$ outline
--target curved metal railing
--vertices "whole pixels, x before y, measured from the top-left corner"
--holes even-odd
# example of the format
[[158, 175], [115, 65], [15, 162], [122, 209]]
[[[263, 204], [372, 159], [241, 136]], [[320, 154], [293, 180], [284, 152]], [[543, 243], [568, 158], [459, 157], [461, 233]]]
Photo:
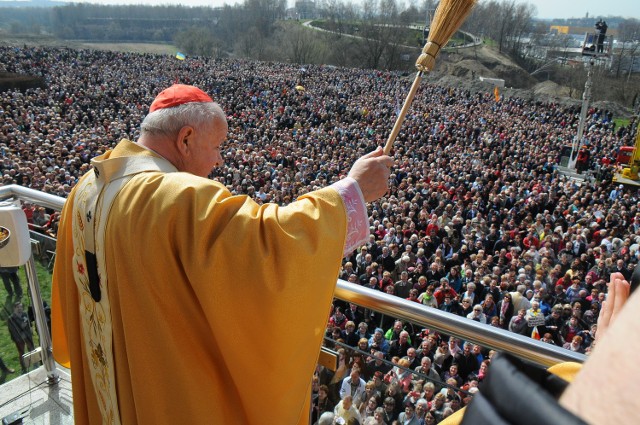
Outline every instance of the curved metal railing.
[[398, 297], [350, 283], [343, 280], [338, 280], [335, 296], [340, 299], [374, 310], [398, 319], [421, 325], [426, 328], [457, 337], [466, 341], [471, 341], [484, 347], [510, 353], [518, 357], [545, 367], [566, 361], [583, 362], [587, 357], [583, 354], [576, 353], [554, 345], [538, 341], [534, 339], [449, 313], [414, 302], [405, 300]]
[[[587, 356], [501, 329], [497, 328], [399, 298], [388, 294], [338, 280], [335, 295], [338, 298], [378, 312], [440, 332], [479, 344], [484, 347], [510, 353], [521, 358], [545, 367], [566, 361], [584, 362]], [[65, 203], [64, 198], [17, 185], [0, 186], [0, 201], [10, 199], [28, 200], [38, 205], [60, 211]], [[42, 299], [33, 299], [34, 305], [42, 305]], [[41, 347], [49, 351], [52, 347]], [[45, 320], [37, 317], [36, 320]]]

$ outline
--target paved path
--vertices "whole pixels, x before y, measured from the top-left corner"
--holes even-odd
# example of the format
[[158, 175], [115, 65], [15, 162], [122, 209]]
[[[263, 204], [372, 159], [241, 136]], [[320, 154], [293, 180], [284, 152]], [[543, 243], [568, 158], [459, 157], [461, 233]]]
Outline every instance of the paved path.
[[[474, 41], [458, 46], [447, 46], [442, 50], [447, 50], [463, 48], [467, 48], [477, 46], [482, 44], [482, 40], [478, 37], [470, 33], [464, 31], [458, 30]], [[313, 26], [312, 24], [313, 20], [307, 20], [302, 23], [303, 26], [313, 29], [317, 31], [321, 31], [329, 33], [336, 33], [336, 32]], [[416, 25], [410, 25], [404, 26], [396, 25], [394, 26], [413, 29], [421, 31], [423, 30], [423, 27]], [[348, 37], [360, 39], [364, 39], [365, 37], [358, 36], [351, 34], [344, 33], [340, 33], [340, 35]], [[405, 48], [421, 50], [421, 48], [416, 46], [400, 45]], [[384, 25], [383, 23], [378, 25]]]

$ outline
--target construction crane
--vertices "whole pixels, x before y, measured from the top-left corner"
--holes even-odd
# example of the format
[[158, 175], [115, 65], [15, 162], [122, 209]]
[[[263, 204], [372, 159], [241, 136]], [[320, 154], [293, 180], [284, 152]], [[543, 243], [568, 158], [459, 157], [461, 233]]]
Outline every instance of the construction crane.
[[617, 183], [638, 186], [640, 186], [640, 178], [639, 174], [640, 168], [640, 123], [636, 123], [636, 129], [637, 127], [635, 142], [634, 146], [622, 146], [615, 161], [623, 167], [619, 172], [614, 174], [612, 180]]

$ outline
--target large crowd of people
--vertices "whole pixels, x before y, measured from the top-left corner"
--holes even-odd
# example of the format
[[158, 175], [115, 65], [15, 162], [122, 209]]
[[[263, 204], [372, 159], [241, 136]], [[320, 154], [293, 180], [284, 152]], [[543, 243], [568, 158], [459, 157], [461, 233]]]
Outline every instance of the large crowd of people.
[[[592, 108], [587, 115], [582, 149], [589, 150], [588, 179], [581, 181], [557, 173], [561, 152], [575, 137], [581, 110], [553, 103], [511, 98], [495, 99], [493, 94], [423, 83], [395, 143], [390, 192], [381, 201], [370, 204], [370, 241], [345, 258], [339, 278], [448, 312], [583, 353], [589, 352], [597, 331], [597, 318], [611, 272], [621, 272], [628, 279], [640, 256], [640, 199], [636, 189], [611, 183], [618, 148], [634, 144], [632, 126], [616, 127], [611, 112]], [[8, 71], [42, 76], [46, 88], [0, 92], [0, 172], [3, 184], [17, 184], [65, 197], [83, 173], [90, 169], [90, 159], [115, 145], [122, 138], [136, 139], [147, 107], [158, 91], [174, 82], [194, 84], [212, 95], [228, 115], [229, 131], [225, 147], [225, 164], [211, 174], [236, 194], [247, 194], [260, 202], [286, 204], [302, 194], [343, 178], [354, 159], [384, 143], [412, 81], [394, 72], [204, 58], [179, 61], [169, 56], [39, 47], [0, 47]], [[353, 417], [360, 423], [412, 423], [436, 423], [468, 402], [490, 365], [490, 350], [433, 332], [336, 300], [327, 325], [328, 344], [337, 349], [340, 359], [336, 372], [319, 368], [315, 378], [314, 421], [330, 411], [347, 422]], [[55, 213], [31, 206], [36, 213], [33, 222], [55, 236]]]

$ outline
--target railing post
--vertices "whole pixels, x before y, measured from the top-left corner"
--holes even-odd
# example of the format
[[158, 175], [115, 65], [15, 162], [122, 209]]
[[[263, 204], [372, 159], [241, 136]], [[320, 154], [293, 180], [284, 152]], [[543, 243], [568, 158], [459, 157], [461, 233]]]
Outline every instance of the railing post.
[[35, 320], [40, 342], [42, 362], [47, 374], [47, 384], [56, 386], [60, 379], [52, 353], [52, 343], [46, 319], [43, 302], [36, 270], [34, 257], [32, 253], [27, 263], [25, 263], [25, 269], [30, 291]]

